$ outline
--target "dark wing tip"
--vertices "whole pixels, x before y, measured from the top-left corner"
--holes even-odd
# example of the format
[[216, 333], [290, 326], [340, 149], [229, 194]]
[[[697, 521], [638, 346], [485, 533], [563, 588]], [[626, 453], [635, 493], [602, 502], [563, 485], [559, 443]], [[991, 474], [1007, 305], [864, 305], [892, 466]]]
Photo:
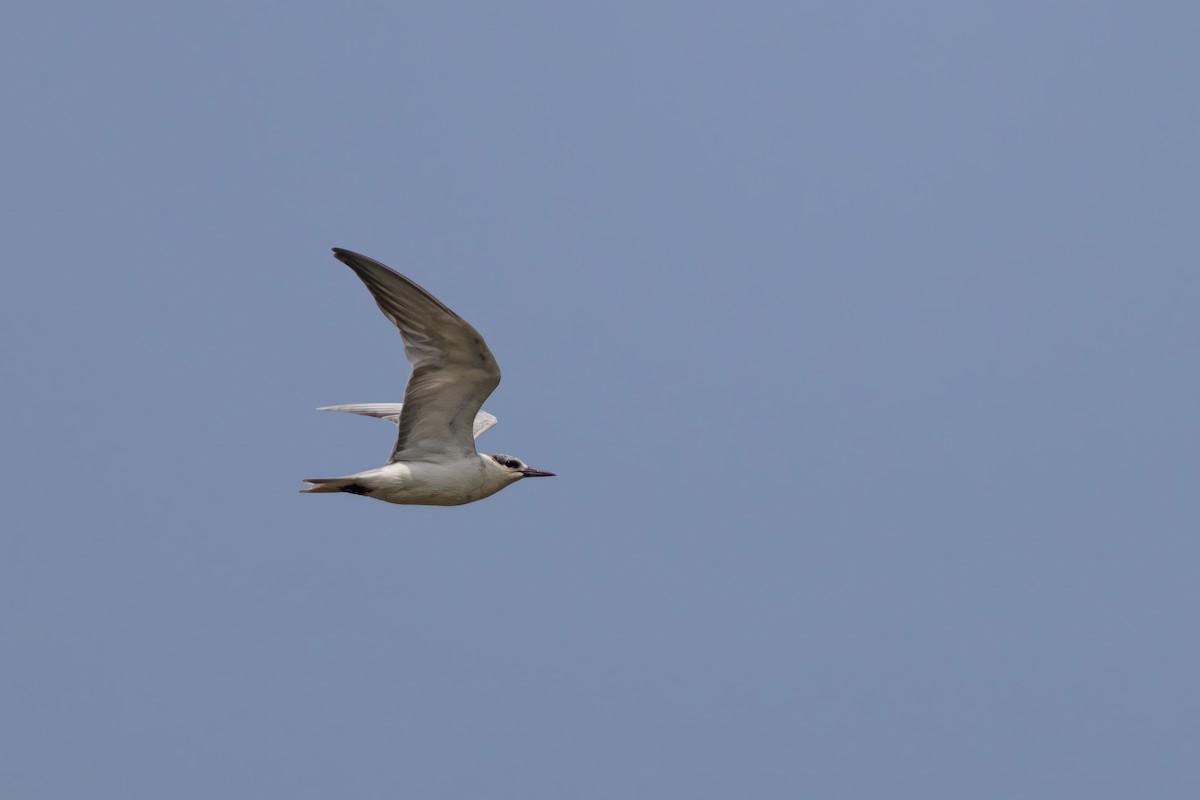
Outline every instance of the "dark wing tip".
[[412, 282], [381, 262], [356, 252], [335, 246], [331, 251], [337, 259], [361, 275], [373, 271], [379, 273], [395, 275], [407, 283]]
[[333, 247], [332, 251], [335, 257], [339, 260], [348, 265], [355, 260], [365, 260], [369, 261], [373, 260], [356, 252], [346, 249], [338, 247]]
[[412, 283], [411, 281], [381, 262], [356, 252], [336, 247], [331, 249], [336, 258], [355, 272], [371, 287], [373, 281], [389, 275], [394, 277], [405, 283]]

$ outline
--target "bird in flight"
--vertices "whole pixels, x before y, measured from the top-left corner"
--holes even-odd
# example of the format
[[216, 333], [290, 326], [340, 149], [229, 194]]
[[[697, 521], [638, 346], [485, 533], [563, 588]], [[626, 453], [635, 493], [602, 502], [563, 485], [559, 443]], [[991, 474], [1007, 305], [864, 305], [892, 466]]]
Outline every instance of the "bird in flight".
[[299, 491], [310, 493], [347, 492], [397, 504], [459, 505], [483, 499], [526, 477], [546, 477], [554, 474], [533, 468], [514, 456], [502, 454], [479, 454], [474, 440], [497, 422], [481, 405], [500, 382], [500, 369], [481, 335], [468, 323], [411, 280], [375, 260], [347, 250], [334, 248], [334, 256], [352, 269], [366, 285], [384, 315], [399, 329], [407, 357], [413, 369], [405, 390], [404, 402], [329, 406], [317, 410], [341, 411], [390, 420], [398, 425], [397, 441], [385, 466], [337, 478], [303, 479], [310, 486]]

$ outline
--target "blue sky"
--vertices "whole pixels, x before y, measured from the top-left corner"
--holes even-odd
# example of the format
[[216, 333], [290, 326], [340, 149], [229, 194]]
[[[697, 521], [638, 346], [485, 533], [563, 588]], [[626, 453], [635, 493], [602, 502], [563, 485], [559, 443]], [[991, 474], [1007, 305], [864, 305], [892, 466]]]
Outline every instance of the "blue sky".
[[[815, 3], [29, 4], [8, 12], [3, 37], [5, 289], [2, 293], [4, 534], [0, 537], [0, 796], [15, 798], [794, 798], [1194, 797], [1200, 789], [1200, 647], [1196, 643], [1200, 457], [1197, 244], [1199, 11], [1187, 3]], [[368, 469], [387, 458], [392, 430], [376, 421], [313, 412], [323, 404], [400, 400], [407, 371], [398, 337], [330, 246], [373, 255], [424, 285], [484, 333], [505, 374], [488, 407], [501, 421], [480, 443], [559, 474], [460, 509], [396, 507], [351, 496], [301, 496], [299, 478]]]

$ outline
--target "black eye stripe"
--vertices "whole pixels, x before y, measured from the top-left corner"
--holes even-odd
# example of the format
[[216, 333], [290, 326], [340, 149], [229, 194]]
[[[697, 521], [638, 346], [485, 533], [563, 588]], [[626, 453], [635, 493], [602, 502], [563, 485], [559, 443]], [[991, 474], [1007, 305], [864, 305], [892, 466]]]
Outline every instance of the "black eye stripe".
[[524, 465], [520, 461], [510, 456], [502, 454], [492, 454], [491, 457], [500, 465], [512, 469], [520, 469]]

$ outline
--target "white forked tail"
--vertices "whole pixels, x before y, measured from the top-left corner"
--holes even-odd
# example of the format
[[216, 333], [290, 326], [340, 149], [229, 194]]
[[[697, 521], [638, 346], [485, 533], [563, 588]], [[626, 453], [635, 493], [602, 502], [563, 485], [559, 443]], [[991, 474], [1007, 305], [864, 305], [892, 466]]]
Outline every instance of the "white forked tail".
[[363, 495], [368, 494], [368, 490], [362, 484], [358, 483], [351, 477], [344, 477], [340, 478], [318, 479], [303, 479], [304, 482], [311, 485], [307, 488], [298, 490], [302, 493], [330, 493], [345, 492]]

